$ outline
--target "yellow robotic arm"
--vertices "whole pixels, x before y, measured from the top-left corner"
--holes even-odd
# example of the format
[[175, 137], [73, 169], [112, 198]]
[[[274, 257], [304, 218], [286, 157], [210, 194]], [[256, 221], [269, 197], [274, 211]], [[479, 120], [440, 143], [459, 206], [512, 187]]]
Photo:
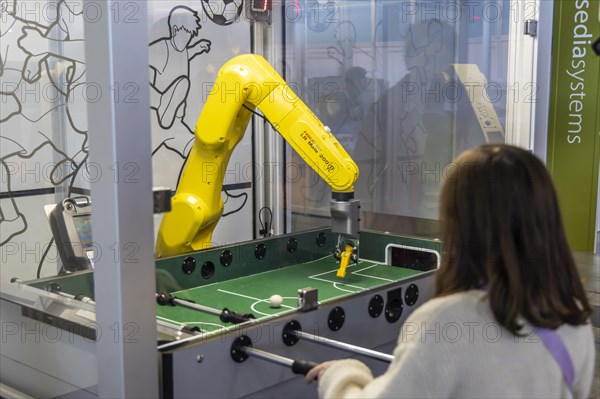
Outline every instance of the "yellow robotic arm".
[[212, 233], [222, 214], [223, 206], [221, 195], [224, 176], [232, 152], [241, 139], [252, 116], [252, 111], [257, 107], [291, 146], [331, 187], [333, 192], [332, 215], [334, 230], [355, 236], [358, 229], [358, 201], [353, 199], [354, 184], [358, 178], [358, 167], [330, 131], [293, 92], [281, 77], [262, 56], [249, 54], [235, 57], [223, 66], [195, 127], [195, 140], [184, 169], [175, 195], [172, 200], [172, 210], [164, 215], [159, 229], [155, 254], [159, 258], [187, 253], [210, 247]]

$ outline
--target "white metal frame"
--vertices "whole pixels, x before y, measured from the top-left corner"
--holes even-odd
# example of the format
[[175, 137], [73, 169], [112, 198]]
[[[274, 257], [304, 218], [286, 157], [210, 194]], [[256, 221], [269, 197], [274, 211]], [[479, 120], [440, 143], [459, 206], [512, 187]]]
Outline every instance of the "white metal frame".
[[[158, 398], [158, 365], [156, 347], [155, 280], [153, 228], [152, 178], [148, 72], [148, 58], [147, 5], [145, 1], [128, 1], [108, 0], [100, 2], [85, 0], [101, 13], [99, 19], [85, 18], [87, 79], [102, 89], [103, 94], [98, 102], [88, 104], [90, 140], [90, 158], [92, 165], [99, 166], [100, 178], [91, 183], [93, 210], [94, 239], [103, 253], [97, 260], [94, 275], [97, 332], [98, 390], [99, 397], [140, 398]], [[133, 101], [117, 101], [112, 91], [116, 87], [123, 88], [126, 84], [136, 88], [137, 93]], [[131, 10], [133, 6], [136, 11], [127, 21], [119, 17], [113, 10]], [[135, 170], [133, 176], [126, 173]]]
[[536, 102], [533, 107], [535, 113], [532, 130], [533, 134], [533, 151], [539, 158], [545, 161], [547, 157], [547, 142], [550, 106], [552, 55], [553, 28], [554, 10], [554, 1], [541, 1], [539, 5], [539, 14], [538, 33], [535, 52], [536, 60], [536, 75], [537, 91]]
[[[254, 124], [255, 144], [255, 160], [258, 164], [254, 170], [263, 170], [262, 174], [255, 177], [254, 185], [255, 201], [254, 214], [258, 216], [263, 206], [271, 209], [273, 218], [268, 232], [277, 235], [287, 233], [286, 226], [290, 226], [289, 217], [286, 212], [291, 202], [288, 196], [288, 204], [285, 203], [286, 196], [284, 190], [288, 192], [284, 176], [285, 162], [285, 142], [278, 132], [260, 118], [255, 118]], [[270, 24], [263, 22], [253, 22], [251, 26], [253, 36], [252, 51], [263, 56], [283, 76], [284, 72], [279, 67], [283, 65], [282, 49], [284, 44], [281, 40], [281, 35], [276, 33], [282, 28], [282, 10], [285, 6], [285, 2], [281, 3], [273, 3], [272, 20]]]
[[[514, 0], [511, 4], [509, 38], [508, 71], [508, 87], [505, 137], [507, 143], [529, 149], [533, 149], [533, 119], [535, 112], [535, 103], [539, 94], [537, 90], [536, 71], [537, 58], [535, 53], [537, 49], [536, 39], [525, 34], [525, 21], [531, 19], [539, 20], [539, 0]], [[544, 3], [552, 3], [548, 1]]]

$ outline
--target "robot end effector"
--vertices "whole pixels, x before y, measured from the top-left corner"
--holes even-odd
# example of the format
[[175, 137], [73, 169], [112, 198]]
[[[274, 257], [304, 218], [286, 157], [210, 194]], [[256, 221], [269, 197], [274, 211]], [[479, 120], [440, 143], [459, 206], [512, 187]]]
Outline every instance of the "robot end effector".
[[358, 238], [360, 215], [360, 202], [358, 199], [354, 199], [354, 192], [333, 192], [330, 204], [331, 208], [332, 232]]
[[[336, 274], [337, 277], [344, 278], [346, 274], [346, 270], [351, 260], [358, 264], [358, 241], [358, 237], [360, 217], [360, 201], [354, 198], [354, 192], [334, 192], [332, 193], [331, 206], [332, 231], [339, 234], [338, 245], [333, 256], [339, 261], [340, 266]], [[342, 239], [342, 236], [351, 237], [351, 239]]]

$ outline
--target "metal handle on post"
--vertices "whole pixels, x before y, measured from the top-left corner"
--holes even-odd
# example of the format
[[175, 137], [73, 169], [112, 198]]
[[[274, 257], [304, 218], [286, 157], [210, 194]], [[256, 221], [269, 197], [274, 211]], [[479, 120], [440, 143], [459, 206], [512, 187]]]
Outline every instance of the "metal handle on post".
[[318, 363], [309, 361], [292, 359], [255, 348], [252, 348], [252, 341], [246, 336], [241, 336], [234, 341], [231, 350], [231, 356], [234, 361], [241, 363], [245, 361], [250, 356], [254, 357], [285, 367], [289, 367], [294, 374], [306, 375], [312, 368], [318, 365]]

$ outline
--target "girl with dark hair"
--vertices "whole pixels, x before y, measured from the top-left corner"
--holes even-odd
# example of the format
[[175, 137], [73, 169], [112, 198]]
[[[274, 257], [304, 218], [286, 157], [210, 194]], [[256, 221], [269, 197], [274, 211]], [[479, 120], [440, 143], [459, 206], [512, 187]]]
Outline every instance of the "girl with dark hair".
[[392, 363], [385, 374], [375, 379], [365, 364], [353, 359], [321, 363], [307, 374], [308, 383], [318, 377], [320, 398], [358, 397], [372, 398], [387, 397], [480, 398], [487, 397], [554, 398], [589, 397], [593, 374], [595, 351], [590, 319], [591, 312], [564, 233], [558, 202], [551, 179], [543, 163], [528, 151], [507, 145], [485, 145], [461, 155], [451, 167], [441, 192], [440, 211], [444, 249], [442, 264], [436, 276], [436, 297], [418, 308], [403, 325]]

